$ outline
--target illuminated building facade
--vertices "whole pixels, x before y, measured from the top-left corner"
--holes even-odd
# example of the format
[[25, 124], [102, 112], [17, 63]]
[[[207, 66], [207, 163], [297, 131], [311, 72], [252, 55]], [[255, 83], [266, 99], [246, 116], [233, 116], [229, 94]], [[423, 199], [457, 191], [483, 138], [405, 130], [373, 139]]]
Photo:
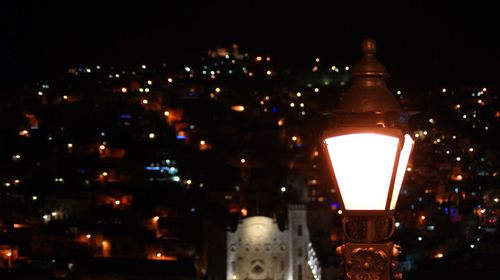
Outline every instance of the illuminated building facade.
[[288, 227], [281, 231], [278, 227], [276, 220], [263, 216], [255, 216], [244, 219], [234, 232], [228, 231], [227, 236], [227, 268], [226, 279], [231, 280], [235, 279], [248, 280], [316, 280], [321, 279], [321, 269], [309, 239], [306, 218], [306, 211], [303, 205], [290, 205], [288, 213]]

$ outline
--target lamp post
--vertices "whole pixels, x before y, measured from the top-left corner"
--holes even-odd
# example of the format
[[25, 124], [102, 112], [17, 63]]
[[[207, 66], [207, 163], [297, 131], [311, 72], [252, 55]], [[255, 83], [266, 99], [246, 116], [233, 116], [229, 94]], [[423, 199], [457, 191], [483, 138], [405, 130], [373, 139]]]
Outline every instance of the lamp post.
[[350, 88], [343, 96], [337, 110], [331, 113], [332, 117], [333, 127], [323, 133], [323, 144], [328, 160], [331, 173], [344, 215], [342, 222], [344, 233], [349, 242], [337, 248], [337, 252], [343, 256], [344, 272], [347, 279], [365, 280], [401, 279], [402, 275], [397, 269], [397, 257], [400, 247], [389, 241], [394, 231], [394, 211], [409, 158], [414, 142], [408, 129], [407, 122], [412, 113], [403, 111], [399, 103], [386, 86], [385, 79], [389, 76], [385, 68], [375, 57], [376, 45], [373, 39], [365, 39], [362, 44], [363, 58], [352, 70], [352, 83]]

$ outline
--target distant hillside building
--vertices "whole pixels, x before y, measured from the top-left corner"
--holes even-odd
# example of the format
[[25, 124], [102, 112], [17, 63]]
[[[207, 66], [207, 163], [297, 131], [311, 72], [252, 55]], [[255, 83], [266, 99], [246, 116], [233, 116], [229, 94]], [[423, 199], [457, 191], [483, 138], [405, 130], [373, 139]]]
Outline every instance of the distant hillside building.
[[240, 54], [239, 50], [239, 46], [236, 44], [232, 44], [231, 49], [225, 48], [217, 48], [213, 50], [212, 49], [208, 50], [208, 56], [212, 58], [217, 58], [222, 57], [229, 58], [229, 56], [232, 56], [232, 58], [240, 60], [244, 58], [244, 55]]
[[228, 231], [227, 236], [227, 267], [226, 280], [321, 280], [321, 269], [319, 265], [313, 248], [309, 240], [309, 232], [307, 226], [305, 206], [301, 205], [290, 205], [288, 213], [288, 228], [282, 231], [279, 230], [276, 220], [263, 216], [255, 216], [244, 219], [238, 226], [235, 232]]

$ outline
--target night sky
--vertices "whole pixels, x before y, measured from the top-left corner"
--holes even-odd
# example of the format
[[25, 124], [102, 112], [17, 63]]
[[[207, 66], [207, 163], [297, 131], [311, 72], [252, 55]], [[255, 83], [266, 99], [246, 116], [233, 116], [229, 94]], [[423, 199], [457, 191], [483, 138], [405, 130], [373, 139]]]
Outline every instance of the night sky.
[[351, 65], [360, 59], [360, 44], [365, 37], [377, 39], [379, 50], [377, 57], [385, 64], [392, 76], [390, 82], [410, 90], [425, 89], [446, 86], [498, 86], [498, 65], [500, 61], [500, 49], [495, 41], [499, 34], [495, 17], [488, 12], [496, 9], [486, 7], [474, 8], [470, 6], [459, 7], [455, 0], [454, 5], [437, 7], [433, 5], [414, 4], [382, 6], [357, 3], [351, 5], [339, 4], [335, 1], [312, 4], [312, 2], [270, 4], [265, 2], [245, 1], [198, 3], [187, 1], [120, 1], [104, 4], [85, 1], [44, 1], [48, 3], [0, 4], [0, 38], [1, 90], [4, 94], [33, 82], [65, 71], [68, 67], [90, 64], [114, 64], [122, 66], [162, 62], [181, 64], [210, 48], [238, 43], [243, 51], [269, 53], [281, 61], [283, 65], [299, 68], [304, 66], [317, 56], [339, 65]]

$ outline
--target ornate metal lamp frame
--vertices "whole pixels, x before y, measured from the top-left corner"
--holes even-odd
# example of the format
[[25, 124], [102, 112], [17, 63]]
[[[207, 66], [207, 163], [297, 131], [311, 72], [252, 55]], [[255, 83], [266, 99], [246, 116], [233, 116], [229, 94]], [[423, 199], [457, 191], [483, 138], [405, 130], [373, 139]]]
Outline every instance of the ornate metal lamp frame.
[[345, 208], [335, 176], [328, 152], [326, 152], [329, 162], [329, 167], [336, 190], [339, 195], [342, 210], [345, 212], [342, 222], [343, 231], [349, 242], [338, 247], [336, 252], [343, 257], [343, 264], [344, 274], [347, 279], [360, 280], [372, 280], [401, 279], [403, 274], [397, 271], [398, 264], [397, 257], [401, 250], [400, 246], [388, 241], [394, 233], [395, 228], [394, 209], [390, 209], [390, 206], [399, 159], [404, 139], [400, 139], [408, 132], [407, 124], [409, 117], [416, 112], [404, 112], [396, 99], [385, 84], [385, 80], [389, 75], [383, 65], [375, 59], [376, 44], [374, 40], [366, 39], [362, 45], [364, 55], [361, 61], [352, 70], [353, 81], [350, 88], [343, 97], [338, 110], [328, 113], [335, 116], [336, 128], [325, 132], [323, 139], [337, 135], [360, 132], [372, 132], [400, 138], [387, 199], [385, 210], [350, 210]]

